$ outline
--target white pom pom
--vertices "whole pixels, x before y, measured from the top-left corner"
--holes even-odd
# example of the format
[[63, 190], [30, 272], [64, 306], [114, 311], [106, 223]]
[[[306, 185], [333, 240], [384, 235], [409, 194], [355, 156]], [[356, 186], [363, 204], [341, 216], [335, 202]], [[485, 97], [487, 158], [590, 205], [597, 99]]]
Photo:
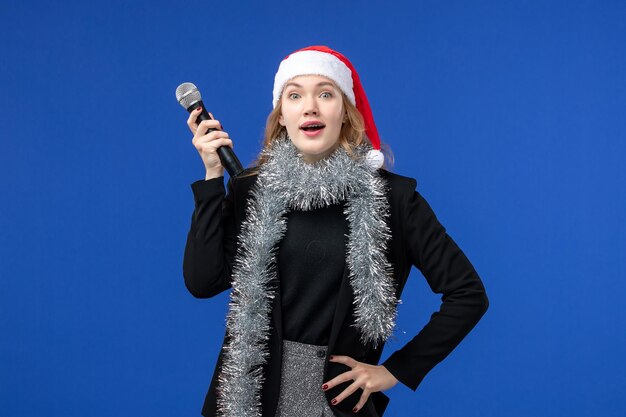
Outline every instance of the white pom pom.
[[384, 156], [380, 150], [374, 149], [372, 149], [367, 152], [366, 159], [368, 164], [374, 169], [376, 169], [381, 168], [384, 162]]

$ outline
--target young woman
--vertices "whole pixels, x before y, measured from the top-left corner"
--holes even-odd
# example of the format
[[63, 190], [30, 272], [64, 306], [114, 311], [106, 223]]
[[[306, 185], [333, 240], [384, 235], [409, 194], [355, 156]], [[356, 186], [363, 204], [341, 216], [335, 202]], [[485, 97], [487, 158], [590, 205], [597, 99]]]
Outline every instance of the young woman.
[[[344, 55], [320, 45], [298, 50], [281, 61], [274, 83], [273, 110], [268, 118], [264, 146], [256, 166], [229, 180], [224, 190], [223, 169], [215, 150], [221, 146], [233, 146], [227, 132], [219, 130], [206, 134], [208, 128], [222, 128], [217, 119], [195, 123], [197, 113], [189, 116], [188, 125], [194, 135], [193, 142], [206, 167], [206, 179], [192, 183], [195, 205], [184, 256], [183, 271], [187, 288], [195, 297], [208, 298], [232, 287], [224, 340], [202, 412], [204, 416], [318, 417], [323, 416], [382, 416], [389, 399], [383, 392], [400, 382], [415, 391], [426, 374], [458, 345], [486, 312], [488, 301], [483, 284], [472, 265], [438, 220], [427, 202], [415, 188], [416, 180], [387, 172], [370, 108], [356, 70]], [[398, 302], [412, 266], [418, 267], [435, 293], [443, 294], [441, 308], [409, 343], [378, 365], [385, 342], [392, 335]]]

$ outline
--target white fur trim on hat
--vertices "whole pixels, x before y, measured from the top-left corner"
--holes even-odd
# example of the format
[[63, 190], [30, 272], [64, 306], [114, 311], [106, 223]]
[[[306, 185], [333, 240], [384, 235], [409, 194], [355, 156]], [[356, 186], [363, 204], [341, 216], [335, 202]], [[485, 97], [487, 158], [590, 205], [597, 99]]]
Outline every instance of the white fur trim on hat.
[[297, 76], [304, 75], [319, 75], [327, 77], [334, 81], [337, 85], [346, 95], [352, 104], [356, 104], [353, 88], [353, 83], [351, 71], [340, 59], [333, 55], [325, 52], [310, 50], [295, 52], [282, 61], [275, 76], [273, 95], [273, 109], [277, 105], [283, 90], [284, 85], [291, 79]]

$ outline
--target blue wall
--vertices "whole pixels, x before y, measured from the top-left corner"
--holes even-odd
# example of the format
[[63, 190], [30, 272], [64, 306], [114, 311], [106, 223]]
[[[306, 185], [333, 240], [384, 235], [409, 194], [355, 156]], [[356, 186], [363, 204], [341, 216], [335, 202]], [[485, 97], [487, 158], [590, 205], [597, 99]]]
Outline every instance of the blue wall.
[[[371, 103], [379, 131], [396, 155], [395, 172], [418, 178], [418, 188], [481, 275], [492, 304], [481, 322], [451, 355], [435, 368], [415, 392], [399, 384], [386, 393], [393, 399], [385, 416], [626, 416], [626, 314], [622, 302], [625, 285], [625, 171], [622, 165], [626, 148], [626, 5], [625, 1], [442, 1], [201, 2], [125, 1], [5, 2], [0, 7], [0, 143], [0, 414], [4, 416], [198, 416], [210, 380], [223, 333], [228, 294], [197, 301], [184, 288], [181, 262], [194, 201], [189, 185], [205, 175], [185, 122], [187, 117], [173, 93], [180, 82], [194, 81], [206, 97], [205, 103], [228, 131], [244, 164], [250, 163], [258, 151], [271, 101], [273, 77], [281, 58], [297, 48], [324, 43], [346, 54], [357, 67]], [[440, 304], [417, 269], [410, 278], [400, 311], [397, 340], [387, 344], [383, 358], [409, 341]]]

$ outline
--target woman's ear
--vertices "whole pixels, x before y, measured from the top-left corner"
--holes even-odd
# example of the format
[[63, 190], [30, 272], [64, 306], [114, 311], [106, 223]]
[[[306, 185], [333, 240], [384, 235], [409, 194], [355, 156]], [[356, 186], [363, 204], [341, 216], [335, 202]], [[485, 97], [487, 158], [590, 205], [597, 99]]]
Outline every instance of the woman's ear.
[[281, 114], [279, 117], [278, 121], [280, 125], [284, 127], [285, 126], [284, 119], [283, 115]]

